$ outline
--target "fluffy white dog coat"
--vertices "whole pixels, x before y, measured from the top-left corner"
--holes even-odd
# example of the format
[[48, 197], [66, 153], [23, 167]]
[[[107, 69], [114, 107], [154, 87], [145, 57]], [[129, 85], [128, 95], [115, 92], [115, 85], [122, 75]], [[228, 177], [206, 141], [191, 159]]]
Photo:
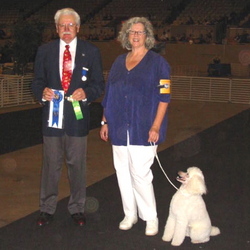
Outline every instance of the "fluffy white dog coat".
[[189, 236], [191, 238], [191, 242], [195, 244], [200, 243], [204, 243], [210, 240], [210, 236], [214, 236], [220, 234], [219, 228], [211, 226], [211, 223], [209, 215], [207, 211], [205, 203], [202, 197], [202, 195], [206, 193], [206, 187], [204, 179], [202, 172], [199, 168], [195, 167], [189, 167], [186, 173], [179, 171], [177, 179], [182, 184], [172, 198], [170, 205], [169, 211], [169, 215], [166, 223], [164, 233], [162, 239], [164, 241], [170, 242], [172, 239], [171, 245], [176, 246], [181, 245], [185, 238], [185, 236]]

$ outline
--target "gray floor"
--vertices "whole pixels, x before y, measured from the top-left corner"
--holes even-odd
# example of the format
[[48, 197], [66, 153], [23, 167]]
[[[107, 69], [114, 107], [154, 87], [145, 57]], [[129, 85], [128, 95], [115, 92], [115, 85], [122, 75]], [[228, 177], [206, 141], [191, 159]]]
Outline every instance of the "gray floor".
[[[1, 202], [0, 211], [0, 228], [39, 209], [38, 201], [39, 195], [40, 176], [42, 157], [42, 145], [37, 145], [32, 147], [27, 148], [6, 154], [0, 155], [0, 198]], [[167, 148], [171, 146], [230, 117], [244, 110], [249, 108], [249, 105], [224, 103], [195, 102], [191, 101], [183, 101], [173, 100], [170, 105], [169, 110], [169, 127], [166, 142], [159, 146], [159, 151]], [[88, 153], [87, 160], [88, 164], [87, 173], [87, 185], [89, 186], [113, 174], [114, 172], [112, 161], [111, 145], [102, 141], [99, 137], [99, 129], [95, 129], [90, 132], [88, 139]], [[69, 194], [69, 189], [66, 168], [64, 166], [59, 188], [59, 199], [66, 198]], [[5, 110], [0, 109], [0, 112], [12, 112], [14, 108]]]

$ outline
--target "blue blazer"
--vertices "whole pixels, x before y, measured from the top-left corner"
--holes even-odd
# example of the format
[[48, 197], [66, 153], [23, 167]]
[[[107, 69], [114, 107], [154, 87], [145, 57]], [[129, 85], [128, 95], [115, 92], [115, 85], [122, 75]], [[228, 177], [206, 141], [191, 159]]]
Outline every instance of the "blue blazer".
[[[77, 43], [75, 61], [75, 67], [73, 71], [71, 82], [68, 90], [66, 94], [69, 96], [78, 88], [83, 88], [87, 96], [87, 103], [79, 101], [84, 118], [80, 120], [76, 120], [75, 114], [72, 105], [72, 103], [66, 100], [64, 102], [64, 110], [63, 129], [60, 129], [48, 127], [49, 107], [49, 102], [45, 102], [43, 108], [43, 136], [61, 136], [65, 133], [70, 136], [86, 136], [89, 131], [89, 121], [90, 117], [88, 104], [100, 97], [104, 90], [104, 83], [101, 56], [98, 48], [92, 44], [83, 40], [77, 39]], [[34, 79], [31, 85], [33, 93], [39, 102], [42, 103], [42, 97], [44, 88], [46, 87], [59, 90], [62, 90], [59, 68], [59, 44], [60, 40], [58, 39], [42, 46], [38, 48], [38, 50], [35, 61], [35, 70]], [[86, 81], [82, 81], [82, 67], [88, 68], [87, 77]]]

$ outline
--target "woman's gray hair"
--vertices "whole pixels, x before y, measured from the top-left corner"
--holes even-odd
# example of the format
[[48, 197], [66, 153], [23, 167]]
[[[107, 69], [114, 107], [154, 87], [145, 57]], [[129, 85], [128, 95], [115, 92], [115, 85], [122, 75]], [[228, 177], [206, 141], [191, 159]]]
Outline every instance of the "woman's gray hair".
[[59, 10], [58, 10], [55, 15], [54, 18], [56, 26], [57, 25], [59, 20], [62, 15], [72, 15], [76, 18], [75, 19], [77, 26], [80, 26], [80, 17], [79, 15], [74, 9], [70, 8], [64, 8]]
[[120, 42], [121, 42], [122, 47], [128, 49], [126, 50], [131, 50], [132, 48], [128, 38], [129, 34], [129, 31], [134, 24], [141, 23], [144, 27], [145, 34], [146, 36], [145, 47], [148, 49], [150, 49], [154, 47], [155, 41], [153, 30], [153, 27], [151, 23], [147, 18], [143, 17], [133, 17], [124, 22], [118, 36], [117, 40]]

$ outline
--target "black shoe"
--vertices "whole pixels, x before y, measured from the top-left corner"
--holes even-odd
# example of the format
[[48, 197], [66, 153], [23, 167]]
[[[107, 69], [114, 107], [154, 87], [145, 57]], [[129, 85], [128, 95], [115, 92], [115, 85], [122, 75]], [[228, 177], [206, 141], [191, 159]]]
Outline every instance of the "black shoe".
[[48, 224], [52, 222], [53, 218], [53, 215], [49, 214], [45, 212], [41, 212], [38, 218], [36, 223], [37, 223], [38, 226], [43, 226]]
[[86, 223], [86, 219], [83, 213], [74, 213], [76, 214], [72, 214], [71, 216], [75, 223], [80, 226], [84, 226]]

